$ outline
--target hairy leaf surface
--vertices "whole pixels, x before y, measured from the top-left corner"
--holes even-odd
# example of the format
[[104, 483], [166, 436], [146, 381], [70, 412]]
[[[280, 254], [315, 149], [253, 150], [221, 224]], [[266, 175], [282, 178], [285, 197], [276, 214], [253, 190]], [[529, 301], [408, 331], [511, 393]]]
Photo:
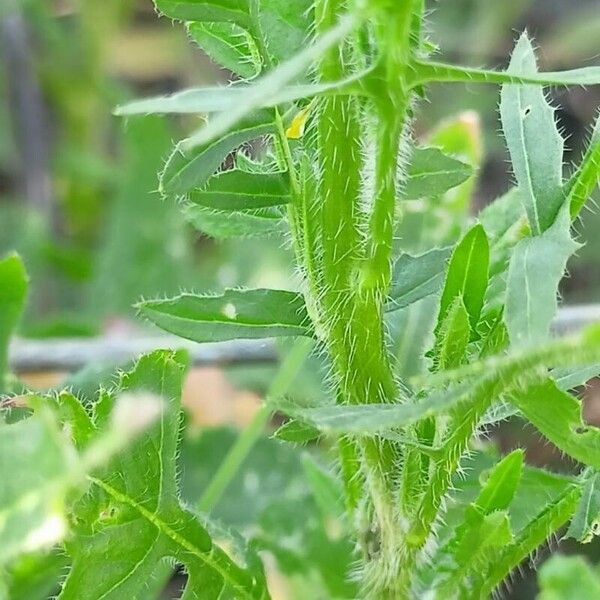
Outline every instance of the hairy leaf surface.
[[507, 281], [505, 319], [511, 343], [517, 345], [544, 341], [549, 335], [551, 323], [555, 316], [558, 304], [557, 298], [558, 286], [564, 274], [568, 259], [580, 246], [572, 239], [570, 231], [571, 223], [567, 205], [565, 205], [552, 226], [540, 235], [525, 239], [517, 244], [510, 259]]
[[[531, 229], [535, 235], [541, 234], [552, 225], [563, 202], [564, 196], [562, 185], [562, 167], [564, 144], [555, 124], [554, 111], [546, 101], [543, 90], [538, 86], [505, 85], [502, 89], [500, 109], [503, 129], [511, 156], [513, 167], [525, 206]], [[527, 35], [523, 33], [512, 55], [509, 71], [537, 73], [537, 67], [533, 47]]]
[[[186, 567], [188, 578], [183, 598], [222, 598], [223, 594], [246, 599], [269, 598], [259, 563], [250, 557], [236, 557], [239, 562], [235, 562], [214, 544], [207, 530], [193, 514], [179, 504], [175, 459], [177, 450], [180, 420], [180, 395], [186, 364], [184, 357], [177, 353], [159, 351], [141, 358], [133, 370], [123, 376], [120, 386], [122, 392], [155, 394], [165, 401], [158, 424], [116, 458], [110, 469], [92, 478], [93, 494], [82, 499], [75, 509], [77, 517], [77, 536], [66, 546], [73, 559], [73, 565], [59, 599], [142, 598], [148, 585], [160, 571], [165, 559], [172, 558]], [[106, 395], [96, 411], [96, 426], [100, 428], [112, 410], [112, 396]]]
[[310, 324], [302, 295], [294, 292], [263, 289], [254, 290], [227, 290], [221, 296], [207, 296], [191, 294], [184, 294], [169, 300], [157, 300], [141, 302], [138, 306], [141, 314], [166, 331], [197, 342], [214, 342], [240, 338], [257, 338], [310, 335]]

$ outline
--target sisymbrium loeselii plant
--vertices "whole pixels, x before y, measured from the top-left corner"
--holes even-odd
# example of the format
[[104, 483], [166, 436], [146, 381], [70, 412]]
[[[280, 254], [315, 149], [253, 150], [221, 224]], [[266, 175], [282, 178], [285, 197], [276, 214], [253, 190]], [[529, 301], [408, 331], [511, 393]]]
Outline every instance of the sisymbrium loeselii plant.
[[[571, 228], [594, 190], [600, 173], [600, 127], [596, 126], [578, 167], [563, 167], [563, 142], [543, 86], [600, 85], [600, 67], [539, 73], [531, 40], [521, 35], [506, 71], [469, 68], [435, 61], [436, 46], [426, 36], [424, 0], [155, 0], [158, 11], [185, 24], [190, 38], [236, 77], [230, 86], [192, 89], [119, 107], [117, 114], [198, 114], [208, 118], [194, 134], [176, 144], [160, 175], [160, 192], [178, 199], [189, 222], [212, 237], [279, 235], [293, 247], [299, 277], [297, 290], [230, 289], [218, 295], [185, 294], [139, 303], [140, 314], [166, 331], [201, 343], [246, 338], [299, 337], [271, 384], [265, 405], [204, 487], [198, 513], [181, 503], [175, 468], [179, 422], [178, 400], [185, 360], [179, 353], [158, 352], [143, 358], [110, 390], [103, 390], [89, 406], [65, 391], [47, 400], [24, 395], [28, 417], [0, 429], [0, 447], [12, 448], [27, 428], [53, 448], [44, 461], [0, 494], [0, 566], [23, 552], [63, 542], [70, 566], [59, 599], [152, 598], [171, 572], [167, 559], [183, 566], [188, 576], [182, 598], [270, 598], [259, 551], [272, 552], [280, 569], [300, 577], [317, 571], [325, 583], [318, 589], [307, 575], [298, 598], [439, 599], [486, 599], [501, 589], [518, 567], [550, 539], [562, 533], [583, 542], [594, 538], [600, 513], [600, 430], [582, 420], [580, 400], [571, 392], [600, 372], [600, 328], [558, 338], [551, 335], [559, 288], [568, 260], [580, 248]], [[305, 553], [290, 553], [291, 526], [280, 528], [275, 512], [268, 512], [248, 546], [209, 519], [274, 410], [288, 417], [275, 436], [295, 446], [316, 441], [335, 452], [335, 475], [312, 463], [305, 470], [322, 513], [339, 517], [347, 545], [315, 531], [310, 518], [298, 524]], [[445, 123], [418, 142], [411, 125], [431, 83], [501, 85], [500, 115], [516, 185], [473, 219], [469, 211], [479, 157], [476, 120], [468, 114]], [[481, 450], [485, 429], [509, 417], [522, 419], [581, 466], [574, 476], [526, 467], [521, 450], [493, 460]], [[326, 365], [331, 399], [300, 403], [283, 397], [310, 351]], [[119, 404], [138, 396], [163, 399], [157, 420], [142, 436], [124, 435]], [[543, 570], [543, 597], [560, 598], [560, 579], [567, 571], [599, 589], [598, 581], [577, 562]], [[328, 553], [338, 562], [324, 567]]]

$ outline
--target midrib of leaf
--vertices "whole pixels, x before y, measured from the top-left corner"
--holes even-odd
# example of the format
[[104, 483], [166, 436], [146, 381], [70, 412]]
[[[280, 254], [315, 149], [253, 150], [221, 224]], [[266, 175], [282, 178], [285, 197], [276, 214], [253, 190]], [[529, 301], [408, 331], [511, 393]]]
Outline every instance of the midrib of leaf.
[[[280, 327], [301, 330], [305, 330], [307, 329], [298, 324], [292, 324], [276, 321], [269, 322], [259, 321], [253, 321], [247, 318], [243, 321], [231, 320], [222, 320], [218, 318], [208, 318], [205, 316], [195, 317], [185, 317], [174, 315], [171, 313], [160, 313], [166, 315], [173, 320], [183, 322], [196, 321], [200, 323], [212, 323], [222, 325], [230, 325], [244, 327], [263, 327], [265, 328]], [[154, 308], [146, 306], [145, 310], [153, 311]]]
[[445, 175], [451, 175], [455, 174], [458, 170], [436, 170], [434, 171], [425, 171], [414, 175], [410, 175], [409, 179], [413, 180], [425, 178], [428, 178], [432, 176]]
[[249, 600], [253, 600], [252, 595], [248, 593], [244, 587], [237, 579], [232, 577], [232, 562], [227, 569], [212, 557], [212, 551], [207, 553], [203, 552], [183, 536], [172, 528], [156, 513], [151, 512], [128, 495], [117, 490], [107, 483], [95, 477], [87, 476], [90, 481], [101, 488], [116, 500], [131, 507], [173, 542], [185, 550], [191, 553], [217, 572], [230, 585], [239, 593], [241, 597]]
[[[541, 233], [541, 227], [537, 199], [538, 201], [537, 195], [533, 188], [533, 183], [531, 175], [531, 168], [529, 158], [529, 154], [526, 141], [530, 137], [525, 135], [524, 118], [518, 118], [519, 126], [519, 139], [524, 158], [525, 169], [528, 189], [532, 200], [535, 223], [533, 224], [533, 230], [537, 233]], [[523, 88], [519, 85], [518, 92], [518, 99], [519, 117], [523, 112]]]

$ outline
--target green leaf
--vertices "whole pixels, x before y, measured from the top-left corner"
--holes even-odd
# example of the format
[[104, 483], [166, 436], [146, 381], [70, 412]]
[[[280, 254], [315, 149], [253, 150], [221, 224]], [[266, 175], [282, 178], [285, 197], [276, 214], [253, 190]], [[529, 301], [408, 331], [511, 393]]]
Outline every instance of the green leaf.
[[557, 385], [562, 391], [568, 391], [584, 385], [591, 379], [600, 375], [600, 364], [591, 365], [582, 367], [581, 366], [562, 369], [553, 369], [551, 374]]
[[165, 16], [183, 21], [233, 22], [243, 26], [250, 23], [250, 11], [249, 0], [154, 0], [157, 9]]
[[236, 129], [225, 135], [215, 142], [195, 145], [192, 149], [185, 149], [185, 140], [178, 143], [168, 160], [160, 177], [160, 191], [165, 194], [174, 195], [184, 194], [204, 185], [224, 161], [228, 154], [246, 142], [274, 132], [275, 128], [272, 113], [268, 111], [259, 111], [238, 125]]
[[[554, 110], [545, 99], [543, 90], [536, 86], [505, 85], [502, 89], [500, 108], [503, 129], [511, 157], [513, 167], [532, 231], [536, 235], [541, 234], [553, 224], [564, 199], [562, 184], [562, 169], [564, 142], [557, 129], [554, 117]], [[512, 55], [509, 71], [537, 73], [537, 66], [533, 48], [526, 34], [523, 33]]]
[[441, 299], [438, 320], [438, 328], [441, 326], [452, 304], [457, 297], [461, 297], [469, 316], [469, 320], [472, 332], [476, 330], [483, 304], [488, 282], [489, 258], [489, 246], [486, 234], [481, 223], [471, 228], [455, 248], [452, 254]]
[[413, 153], [408, 166], [405, 185], [401, 192], [402, 198], [408, 200], [439, 195], [463, 183], [474, 173], [471, 166], [447, 155], [437, 148], [416, 148]]
[[294, 415], [312, 424], [316, 427], [326, 432], [372, 435], [396, 429], [435, 415], [447, 412], [461, 403], [467, 401], [470, 396], [471, 382], [468, 386], [458, 385], [443, 391], [434, 393], [419, 401], [403, 404], [335, 405], [304, 409], [293, 409]]
[[194, 21], [186, 23], [189, 35], [206, 53], [214, 62], [245, 79], [251, 79], [260, 73], [262, 65], [258, 49], [255, 40], [246, 30], [232, 22], [207, 22]]
[[600, 429], [584, 423], [581, 412], [582, 408], [581, 403], [574, 397], [558, 388], [555, 382], [549, 379], [542, 381], [534, 382], [522, 389], [515, 390], [509, 395], [508, 400], [515, 405], [530, 422], [550, 441], [562, 451], [577, 460], [600, 470]]
[[62, 539], [67, 531], [65, 508], [66, 495], [69, 489], [68, 475], [76, 469], [77, 457], [67, 438], [60, 430], [50, 411], [46, 409], [38, 414], [10, 425], [0, 424], [0, 475], [2, 482], [0, 489], [0, 565], [4, 565], [19, 554], [48, 548]]
[[[203, 524], [190, 512], [180, 505], [176, 474], [176, 457], [180, 424], [180, 396], [187, 362], [181, 353], [159, 351], [142, 357], [131, 372], [123, 375], [119, 388], [122, 393], [155, 395], [164, 399], [159, 423], [116, 457], [108, 470], [91, 478], [93, 490], [74, 506], [77, 533], [67, 545], [67, 550], [73, 559], [73, 565], [60, 595], [60, 600], [140, 597], [166, 558], [170, 557], [187, 568], [188, 578], [183, 598], [220, 598], [226, 595], [249, 600], [268, 598], [263, 573], [255, 557], [250, 556], [233, 559], [215, 545]], [[97, 410], [96, 426], [101, 428], [105, 419], [113, 410], [113, 397], [105, 394], [101, 410]]]
[[16, 328], [25, 304], [28, 284], [28, 280], [24, 266], [20, 258], [16, 255], [10, 255], [0, 261], [0, 392], [4, 391], [8, 367], [8, 344]]
[[433, 352], [433, 362], [436, 370], [442, 370], [455, 368], [464, 363], [466, 356], [467, 348], [471, 334], [469, 323], [469, 316], [465, 307], [461, 296], [457, 296], [452, 303], [436, 335], [436, 340]]
[[264, 289], [254, 290], [226, 290], [222, 295], [212, 296], [184, 294], [168, 300], [157, 300], [141, 302], [138, 307], [143, 316], [161, 328], [178, 336], [198, 342], [214, 342], [240, 338], [260, 338], [290, 336], [311, 336], [310, 324], [302, 295], [294, 292]]
[[570, 206], [570, 212], [572, 220], [576, 218], [598, 184], [600, 177], [600, 117], [598, 117], [588, 148], [579, 167], [566, 186], [567, 200]]
[[410, 84], [414, 87], [420, 86], [431, 82], [451, 82], [501, 84], [556, 86], [596, 85], [600, 83], [600, 67], [588, 67], [564, 71], [537, 73], [512, 71], [514, 72], [506, 72], [473, 68], [418, 59], [413, 62], [413, 77]]
[[564, 204], [554, 224], [541, 235], [525, 239], [517, 244], [510, 259], [507, 281], [505, 312], [505, 319], [511, 343], [517, 345], [530, 344], [545, 341], [549, 335], [551, 323], [556, 313], [558, 286], [564, 274], [567, 260], [581, 246], [572, 239], [570, 232], [570, 220], [568, 205]]
[[313, 441], [319, 438], [321, 434], [319, 430], [297, 419], [290, 419], [275, 432], [273, 437], [280, 440], [292, 443], [302, 444]]
[[255, 84], [244, 89], [243, 100], [230, 108], [226, 107], [211, 121], [182, 143], [181, 150], [188, 153], [198, 146], [203, 146], [221, 137], [233, 128], [248, 115], [267, 104], [271, 106], [285, 102], [289, 102], [319, 94], [356, 91], [355, 83], [364, 77], [365, 73], [359, 73], [343, 81], [336, 81], [331, 83], [303, 86], [299, 86], [295, 89], [286, 90], [286, 86], [308, 70], [323, 54], [336, 45], [358, 25], [359, 20], [353, 13], [342, 16], [336, 25], [320, 36], [302, 50], [264, 76], [257, 80]]
[[260, 0], [260, 8], [258, 12], [258, 24], [264, 35], [266, 49], [275, 64], [279, 64], [295, 55], [306, 46], [307, 41], [310, 37], [314, 21], [314, 3], [310, 0], [287, 0], [283, 2], [279, 0]]
[[421, 299], [441, 291], [448, 260], [452, 252], [452, 248], [432, 249], [420, 256], [413, 256], [409, 254], [402, 254], [395, 263], [393, 269], [392, 284], [387, 302], [386, 311], [391, 312], [406, 307]]
[[184, 217], [194, 228], [210, 237], [217, 239], [225, 239], [237, 237], [255, 237], [286, 233], [288, 229], [287, 222], [277, 208], [271, 208], [241, 211], [223, 211], [204, 207], [184, 202], [183, 207]]
[[567, 532], [565, 537], [570, 537], [575, 539], [581, 543], [589, 543], [598, 533], [600, 514], [600, 475], [596, 473], [589, 475], [586, 480], [580, 503]]
[[189, 202], [202, 206], [226, 211], [231, 210], [237, 210], [254, 209], [287, 204], [291, 201], [291, 196], [288, 183], [285, 175], [281, 173], [263, 174], [254, 174], [235, 169], [220, 173], [210, 178], [203, 189], [193, 190], [188, 196]]
[[490, 473], [480, 493], [473, 506], [478, 511], [483, 514], [489, 514], [494, 511], [508, 509], [510, 506], [520, 482], [522, 474], [524, 453], [520, 448], [512, 452], [502, 459], [493, 469]]
[[572, 600], [576, 598], [600, 598], [600, 579], [597, 574], [590, 566], [582, 556], [569, 556], [555, 555], [542, 565], [538, 578], [541, 590], [536, 600]]

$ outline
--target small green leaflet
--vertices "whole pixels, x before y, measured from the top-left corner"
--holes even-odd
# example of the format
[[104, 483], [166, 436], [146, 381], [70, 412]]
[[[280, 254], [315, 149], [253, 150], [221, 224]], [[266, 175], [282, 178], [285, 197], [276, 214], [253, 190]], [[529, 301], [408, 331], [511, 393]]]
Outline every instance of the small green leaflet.
[[443, 193], [450, 189], [455, 187], [466, 181], [474, 173], [471, 166], [447, 155], [437, 148], [416, 148], [412, 154], [407, 171], [407, 180], [401, 193], [402, 199], [416, 199], [435, 196]]
[[194, 228], [208, 236], [217, 239], [221, 239], [268, 236], [288, 232], [287, 222], [277, 208], [269, 208], [239, 211], [225, 211], [203, 207], [186, 202], [182, 202], [182, 211], [185, 218]]
[[8, 367], [8, 345], [11, 337], [17, 325], [24, 307], [27, 293], [28, 281], [24, 266], [20, 258], [15, 255], [10, 255], [0, 261], [0, 393], [4, 390], [5, 383]]
[[[93, 484], [92, 491], [74, 506], [76, 534], [67, 544], [67, 550], [74, 562], [60, 595], [60, 600], [98, 600], [102, 598], [140, 598], [168, 556], [186, 567], [188, 577], [183, 599], [199, 598], [216, 599], [225, 596], [254, 600], [268, 598], [263, 572], [257, 557], [250, 555], [233, 559], [214, 544], [206, 528], [192, 513], [181, 507], [176, 479], [176, 457], [180, 424], [180, 396], [187, 363], [183, 354], [166, 351], [158, 351], [141, 358], [132, 371], [123, 376], [119, 387], [121, 392], [135, 394], [149, 394], [163, 398], [164, 402], [158, 424], [117, 456], [108, 470], [90, 478]], [[111, 395], [105, 394], [97, 408], [94, 426], [101, 429], [113, 410]]]
[[571, 238], [569, 207], [565, 204], [553, 225], [540, 235], [522, 240], [515, 246], [508, 269], [505, 309], [505, 320], [512, 345], [532, 344], [546, 340], [550, 331], [550, 327], [558, 306], [557, 299], [558, 286], [564, 274], [568, 258], [581, 246]]
[[438, 320], [438, 329], [441, 325], [456, 297], [461, 297], [468, 313], [471, 330], [476, 331], [480, 316], [488, 283], [489, 259], [489, 246], [485, 230], [480, 223], [469, 230], [453, 251], [448, 268], [445, 284], [441, 299]]
[[[536, 235], [541, 234], [552, 225], [563, 202], [562, 173], [564, 142], [557, 129], [554, 117], [554, 111], [545, 99], [543, 89], [537, 86], [509, 85], [502, 87], [500, 108], [503, 130], [511, 156], [511, 160], [532, 231]], [[536, 60], [532, 45], [526, 34], [523, 34], [513, 52], [508, 72], [537, 72]]]
[[542, 434], [562, 451], [576, 460], [600, 470], [600, 429], [588, 425], [583, 421], [581, 413], [581, 403], [574, 397], [558, 388], [553, 380], [548, 379], [542, 381], [534, 382], [522, 389], [516, 389], [509, 395], [508, 400], [518, 408], [522, 413]]
[[536, 600], [572, 600], [576, 598], [589, 599], [600, 597], [600, 580], [595, 569], [581, 556], [568, 556], [555, 554], [541, 566], [538, 579], [541, 590]]
[[310, 323], [302, 295], [294, 292], [267, 289], [237, 290], [230, 289], [218, 296], [184, 294], [168, 300], [157, 300], [141, 302], [138, 306], [141, 315], [164, 330], [184, 338], [199, 342], [215, 342], [234, 339], [292, 336], [311, 336]]
[[598, 184], [600, 177], [600, 117], [598, 117], [592, 135], [588, 148], [578, 169], [567, 183], [567, 201], [570, 206], [570, 212], [572, 220], [576, 218]]
[[245, 79], [250, 79], [259, 74], [262, 66], [260, 56], [254, 38], [244, 29], [232, 22], [207, 22], [193, 21], [187, 23], [187, 28], [190, 38], [198, 44], [215, 63], [227, 69]]
[[254, 209], [287, 204], [291, 201], [291, 195], [286, 177], [284, 173], [256, 174], [237, 169], [221, 172], [209, 179], [205, 187], [201, 189], [194, 190], [188, 195], [188, 199], [191, 203], [206, 207], [222, 210], [237, 210]]
[[478, 512], [485, 514], [489, 514], [494, 511], [508, 509], [510, 506], [520, 482], [522, 474], [524, 455], [523, 450], [517, 449], [506, 456], [491, 470], [473, 507]]
[[277, 431], [272, 435], [277, 439], [287, 442], [299, 444], [303, 444], [318, 439], [321, 434], [319, 430], [297, 419], [291, 419], [278, 428]]
[[600, 474], [596, 473], [591, 473], [587, 475], [580, 503], [567, 532], [565, 537], [570, 537], [575, 539], [581, 543], [589, 543], [599, 533], [600, 519]]
[[436, 340], [432, 357], [435, 370], [453, 369], [464, 363], [466, 357], [467, 347], [471, 336], [471, 332], [469, 324], [469, 316], [465, 307], [461, 296], [457, 296], [452, 303], [439, 329], [436, 334]]
[[421, 299], [440, 291], [443, 283], [448, 260], [452, 251], [451, 247], [439, 249], [434, 249], [418, 256], [413, 256], [409, 254], [402, 254], [395, 263], [393, 268], [392, 283], [386, 307], [388, 313], [408, 306]]
[[160, 192], [169, 195], [177, 195], [184, 194], [196, 188], [202, 187], [221, 165], [228, 154], [246, 142], [274, 132], [275, 127], [271, 111], [259, 111], [238, 124], [237, 128], [214, 142], [196, 145], [191, 149], [186, 149], [184, 140], [176, 145], [160, 176]]

